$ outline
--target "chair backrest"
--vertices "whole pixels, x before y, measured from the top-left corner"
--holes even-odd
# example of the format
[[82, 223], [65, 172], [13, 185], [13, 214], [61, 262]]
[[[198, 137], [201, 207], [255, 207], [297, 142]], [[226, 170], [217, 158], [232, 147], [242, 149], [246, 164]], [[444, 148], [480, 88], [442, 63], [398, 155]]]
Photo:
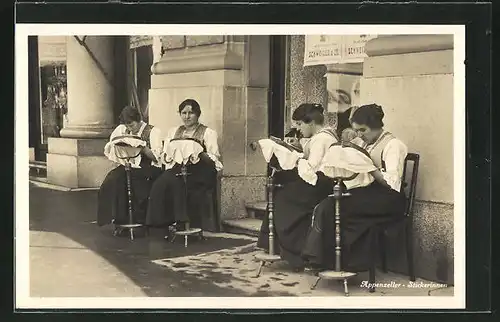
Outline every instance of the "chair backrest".
[[[416, 187], [418, 176], [419, 164], [420, 158], [419, 154], [415, 153], [408, 153], [405, 159], [403, 172], [402, 179], [402, 189], [405, 189], [405, 193], [407, 200], [405, 215], [408, 216], [412, 216], [413, 214], [414, 200], [415, 202]], [[411, 175], [408, 179], [407, 173], [409, 170], [409, 163], [412, 162], [413, 164], [410, 171]]]

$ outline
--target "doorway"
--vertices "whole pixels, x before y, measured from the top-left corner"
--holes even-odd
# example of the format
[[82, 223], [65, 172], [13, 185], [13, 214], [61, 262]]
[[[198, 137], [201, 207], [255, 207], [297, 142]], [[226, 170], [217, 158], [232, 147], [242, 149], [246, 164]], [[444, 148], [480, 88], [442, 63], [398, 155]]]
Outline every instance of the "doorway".
[[132, 82], [131, 95], [131, 103], [139, 109], [142, 117], [145, 122], [149, 122], [149, 91], [151, 88], [151, 67], [153, 64], [153, 54], [152, 45], [146, 45], [133, 48], [130, 49], [131, 53]]
[[29, 126], [29, 148], [34, 150], [34, 159], [39, 160], [41, 137], [40, 110], [39, 72], [38, 67], [38, 40], [36, 36], [29, 36], [28, 39], [28, 88], [29, 86], [28, 98], [29, 112], [28, 110]]
[[285, 133], [286, 94], [286, 76], [287, 68], [288, 46], [288, 36], [270, 36], [270, 68], [269, 83], [268, 126], [268, 133], [279, 138], [283, 138]]

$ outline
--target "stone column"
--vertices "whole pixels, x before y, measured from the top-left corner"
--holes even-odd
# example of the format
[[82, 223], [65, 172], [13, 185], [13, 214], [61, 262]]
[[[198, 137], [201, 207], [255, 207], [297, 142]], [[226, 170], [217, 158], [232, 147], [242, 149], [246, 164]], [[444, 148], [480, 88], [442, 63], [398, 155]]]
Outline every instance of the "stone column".
[[162, 36], [164, 55], [153, 67], [152, 84], [150, 92], [150, 120], [164, 132], [174, 126], [182, 124], [178, 112], [178, 105], [186, 98], [196, 99], [201, 105], [201, 115], [200, 122], [217, 131], [224, 169], [221, 185], [221, 218], [231, 218], [245, 216], [245, 202], [265, 200], [264, 186], [267, 167], [260, 151], [251, 149], [251, 144], [259, 139], [267, 136], [267, 105], [269, 81], [269, 36], [224, 36]]
[[60, 132], [61, 138], [50, 138], [48, 144], [49, 152], [47, 158], [48, 182], [72, 188], [87, 187], [99, 187], [107, 172], [112, 168], [112, 163], [103, 156], [103, 149], [114, 127], [114, 84], [115, 39], [111, 36], [76, 36], [67, 36], [66, 41], [67, 49], [68, 123]]
[[[454, 175], [454, 128], [454, 71], [453, 64], [463, 64], [463, 62], [453, 62], [454, 48], [453, 35], [387, 35], [369, 41], [364, 48], [368, 56], [364, 62], [361, 89], [361, 103], [376, 103], [383, 106], [385, 114], [384, 121], [386, 128], [408, 145], [409, 152], [420, 153], [420, 166], [418, 176], [416, 202], [413, 217], [415, 251], [415, 270], [418, 277], [453, 284], [453, 269]], [[406, 272], [404, 240], [389, 242], [388, 257], [388, 268], [395, 271]]]
[[113, 56], [114, 52], [114, 38], [110, 36], [76, 36], [81, 40], [85, 39], [82, 46], [74, 36], [68, 36], [67, 41], [67, 68], [68, 106], [68, 125], [61, 132], [61, 137], [72, 138], [108, 138], [114, 126], [113, 100], [114, 92], [113, 86], [114, 76]]

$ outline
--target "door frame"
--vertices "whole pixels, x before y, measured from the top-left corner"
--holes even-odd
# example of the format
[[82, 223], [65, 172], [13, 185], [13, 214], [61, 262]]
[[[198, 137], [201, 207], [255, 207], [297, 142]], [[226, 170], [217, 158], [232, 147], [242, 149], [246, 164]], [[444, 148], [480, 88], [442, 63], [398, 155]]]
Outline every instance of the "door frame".
[[284, 138], [285, 126], [286, 104], [286, 80], [288, 47], [288, 40], [286, 35], [270, 35], [270, 56], [269, 81], [268, 114], [268, 134], [281, 138]]
[[35, 160], [40, 161], [46, 161], [47, 146], [42, 144], [42, 136], [41, 134], [42, 130], [41, 109], [40, 76], [38, 45], [38, 36], [28, 36], [28, 86], [29, 90], [28, 94], [29, 116], [29, 147], [34, 148], [35, 156]]

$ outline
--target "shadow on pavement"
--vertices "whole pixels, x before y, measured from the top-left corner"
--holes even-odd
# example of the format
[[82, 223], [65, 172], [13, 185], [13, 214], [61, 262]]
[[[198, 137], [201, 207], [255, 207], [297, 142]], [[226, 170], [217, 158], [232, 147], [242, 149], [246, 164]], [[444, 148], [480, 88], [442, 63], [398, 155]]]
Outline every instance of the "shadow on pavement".
[[[212, 281], [201, 279], [170, 270], [160, 265], [151, 263], [152, 260], [192, 255], [251, 244], [250, 240], [224, 238], [209, 238], [201, 242], [193, 239], [186, 249], [181, 239], [173, 243], [166, 242], [163, 238], [162, 231], [152, 230], [148, 238], [139, 238], [131, 242], [128, 238], [112, 236], [111, 227], [99, 227], [94, 223], [96, 215], [97, 201], [97, 191], [64, 192], [45, 189], [30, 185], [29, 201], [30, 205], [30, 231], [54, 232], [67, 237], [99, 255], [126, 275], [149, 296], [161, 297], [204, 296], [249, 296], [247, 294], [235, 289], [217, 287]], [[228, 282], [230, 284], [230, 276], [227, 276]]]

